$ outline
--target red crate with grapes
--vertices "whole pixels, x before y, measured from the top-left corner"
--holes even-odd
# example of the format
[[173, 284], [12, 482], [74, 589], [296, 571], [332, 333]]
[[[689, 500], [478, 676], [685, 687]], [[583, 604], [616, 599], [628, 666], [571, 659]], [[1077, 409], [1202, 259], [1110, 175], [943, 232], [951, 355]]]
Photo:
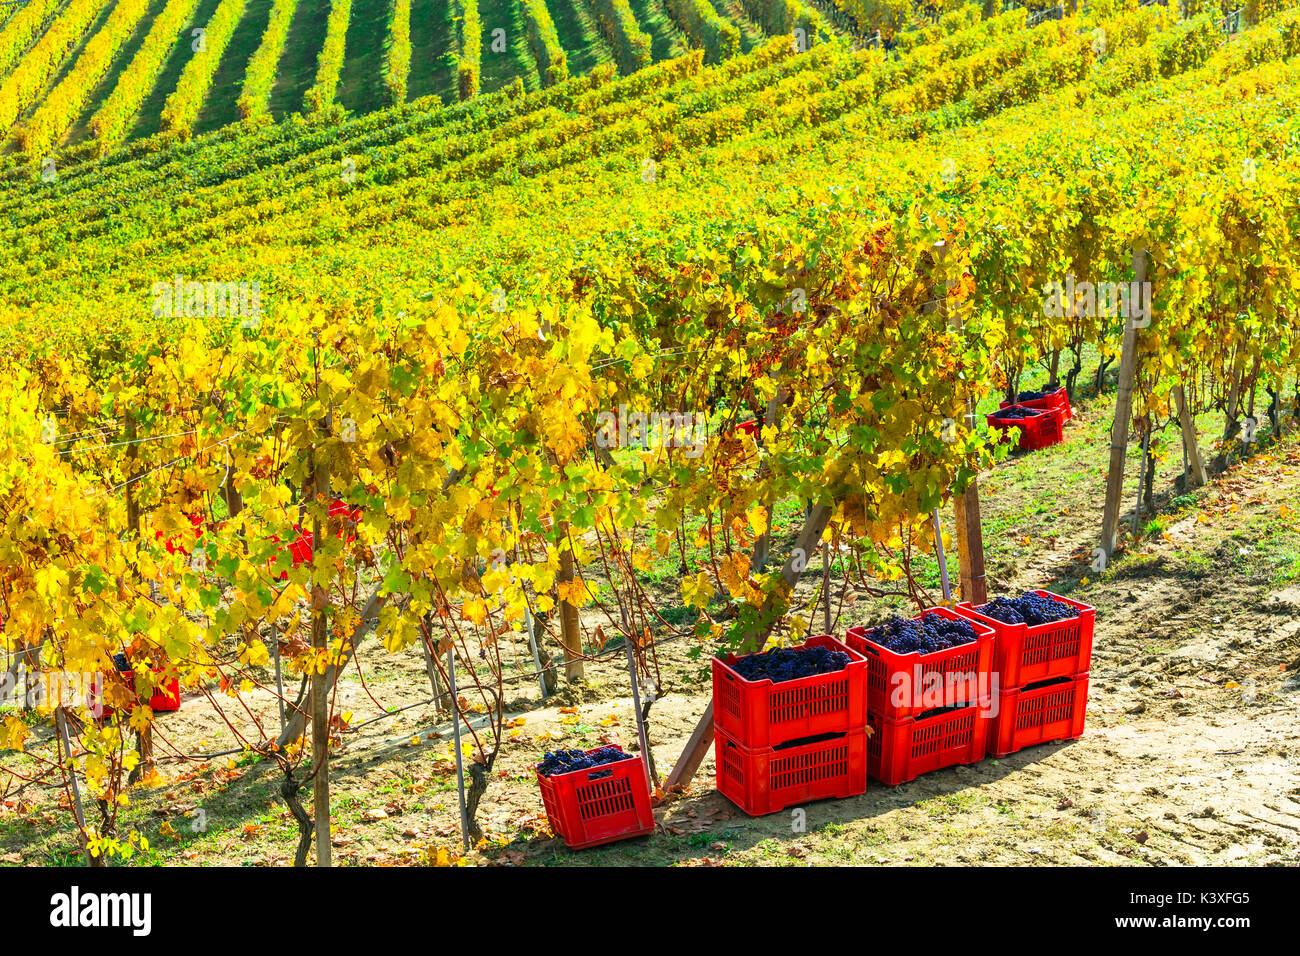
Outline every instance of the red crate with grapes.
[[1059, 443], [1063, 440], [1062, 421], [1055, 410], [1027, 408], [1023, 405], [1012, 405], [987, 416], [987, 422], [990, 428], [1002, 431], [1019, 430], [1017, 447], [1019, 451], [1031, 452]]
[[866, 662], [863, 656], [829, 635], [815, 636], [797, 648], [776, 648], [768, 652], [741, 656], [729, 654], [713, 658], [713, 699], [715, 728], [749, 750], [773, 747], [792, 740], [823, 734], [841, 734], [864, 727], [866, 712]]
[[648, 834], [654, 830], [654, 822], [647, 774], [643, 757], [624, 753], [619, 746], [608, 746], [585, 751], [571, 750], [548, 753], [535, 770], [550, 828], [572, 849], [580, 849]]
[[1063, 425], [1072, 419], [1073, 414], [1066, 388], [1058, 385], [1054, 390], [1045, 388], [1037, 392], [1022, 392], [1019, 397], [1019, 401], [1015, 403], [1005, 401], [1001, 402], [999, 407], [1004, 410], [1014, 404], [1019, 404], [1029, 408], [1043, 409], [1056, 411]]
[[[104, 692], [109, 682], [118, 682], [124, 685], [133, 696], [136, 692], [133, 667], [124, 654], [119, 653], [113, 657], [114, 671], [108, 674], [98, 673], [93, 676], [86, 701], [87, 707], [103, 720], [112, 717], [114, 709], [105, 702]], [[172, 678], [157, 685], [147, 703], [154, 712], [171, 712], [181, 709], [179, 678]], [[162, 672], [154, 670], [155, 676]]]
[[958, 603], [956, 612], [979, 624], [992, 628], [995, 634], [992, 669], [1002, 691], [1057, 677], [1072, 678], [1089, 670], [1095, 626], [1095, 608], [1044, 590], [1033, 590], [1017, 599], [999, 598], [977, 608], [968, 602]]
[[976, 702], [989, 692], [995, 630], [985, 623], [970, 619], [947, 608], [932, 608], [910, 619], [895, 618], [874, 628], [857, 626], [848, 630], [846, 641], [850, 649], [864, 656], [867, 662], [867, 712], [885, 720], [896, 721], [938, 708]]
[[958, 613], [995, 628], [994, 676], [999, 683], [996, 708], [988, 715], [987, 753], [998, 758], [1039, 743], [1080, 737], [1084, 728], [1096, 610], [1092, 607], [1041, 589], [1027, 592], [1018, 598], [998, 597], [982, 605], [958, 604]]

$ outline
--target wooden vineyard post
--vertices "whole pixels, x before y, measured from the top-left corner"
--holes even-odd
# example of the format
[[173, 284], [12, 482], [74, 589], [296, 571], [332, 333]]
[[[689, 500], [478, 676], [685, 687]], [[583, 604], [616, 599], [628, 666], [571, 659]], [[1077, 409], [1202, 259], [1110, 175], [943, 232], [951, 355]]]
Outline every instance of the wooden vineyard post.
[[[972, 477], [967, 489], [954, 499], [957, 550], [958, 554], [960, 595], [963, 600], [979, 606], [987, 602], [986, 566], [982, 535], [982, 523], [979, 498], [978, 478], [977, 474]], [[965, 325], [959, 313], [947, 313], [945, 297], [935, 302], [935, 307], [943, 310], [952, 328], [960, 333]], [[943, 241], [934, 244], [933, 251], [937, 267], [946, 257], [949, 248]], [[967, 395], [965, 400], [967, 425], [972, 427], [976, 417], [974, 401]]]
[[1203, 486], [1207, 480], [1204, 462], [1200, 451], [1196, 429], [1186, 400], [1185, 391], [1181, 384], [1173, 387], [1172, 393], [1175, 400], [1185, 454], [1188, 466], [1187, 483], [1188, 490]]
[[823, 572], [821, 586], [821, 595], [823, 604], [824, 632], [829, 635], [832, 631], [832, 618], [830, 604], [830, 577], [831, 565], [830, 542], [822, 542], [823, 562]]
[[[578, 610], [576, 606], [562, 598], [560, 604], [561, 640], [564, 648], [566, 680], [571, 681], [585, 677], [585, 670], [581, 654], [581, 636]], [[572, 584], [575, 577], [575, 561], [569, 538], [569, 526], [567, 522], [558, 523], [559, 538], [561, 542], [560, 561], [560, 570], [557, 579], [559, 583]]]
[[[525, 620], [530, 650], [535, 667], [535, 672], [539, 682], [541, 693], [543, 699], [549, 696], [546, 675], [543, 669], [537, 643], [534, 619], [531, 610], [531, 603], [528, 599], [526, 591], [524, 591], [525, 600], [524, 604]], [[514, 526], [516, 562], [522, 564], [520, 544], [519, 518], [511, 514]], [[519, 589], [525, 590], [521, 580]]]
[[940, 512], [937, 507], [932, 514], [932, 520], [934, 532], [936, 549], [936, 556], [939, 568], [940, 576], [942, 597], [945, 605], [951, 604], [951, 590], [946, 557], [944, 548], [940, 518]]
[[[136, 471], [135, 466], [138, 454], [138, 432], [134, 415], [127, 414], [125, 431], [128, 444], [126, 452], [128, 478], [125, 488], [128, 536], [135, 539], [140, 533], [140, 509], [135, 494], [134, 482], [141, 476]], [[153, 758], [152, 724], [148, 724], [143, 730], [136, 733], [136, 748], [140, 756], [141, 760], [128, 776], [128, 783], [134, 783], [150, 774], [155, 766]], [[132, 576], [138, 581], [140, 577], [138, 570], [133, 569]]]
[[[330, 805], [329, 798], [329, 694], [326, 675], [317, 668], [311, 673], [312, 751], [315, 764], [313, 787], [313, 801], [315, 836], [318, 867], [331, 867]], [[327, 649], [328, 627], [326, 616], [328, 592], [313, 580], [311, 592], [311, 631], [313, 652], [320, 657]], [[314, 449], [311, 463], [313, 475], [312, 488], [317, 502], [328, 501], [330, 480], [327, 467], [317, 461]], [[314, 521], [313, 551], [319, 550], [323, 542], [321, 521], [318, 516]], [[331, 423], [328, 417], [326, 423], [327, 431]]]
[[461, 716], [455, 673], [455, 652], [454, 645], [447, 649], [447, 667], [452, 709], [454, 742], [457, 772], [459, 807], [462, 837], [465, 850], [469, 851], [470, 841], [468, 825], [468, 814], [466, 801], [460, 724]]
[[442, 688], [433, 655], [430, 650], [429, 642], [422, 638], [420, 644], [425, 660], [426, 670], [433, 696], [435, 712], [441, 714], [447, 710], [447, 692]]
[[1143, 432], [1142, 455], [1139, 465], [1138, 484], [1132, 528], [1132, 537], [1136, 540], [1139, 533], [1145, 476], [1148, 462], [1151, 430], [1149, 423]]
[[640, 747], [643, 759], [643, 767], [646, 773], [647, 784], [652, 791], [658, 786], [657, 774], [653, 769], [653, 758], [650, 750], [647, 731], [642, 711], [635, 655], [632, 646], [632, 637], [629, 631], [625, 636], [624, 641], [631, 684], [631, 691]]
[[[1109, 464], [1101, 541], [1101, 548], [1105, 561], [1110, 561], [1116, 545], [1132, 405], [1132, 397], [1137, 361], [1137, 329], [1132, 301], [1134, 297], [1130, 296], [1128, 309], [1125, 318], [1115, 415], [1111, 438]], [[1139, 288], [1146, 281], [1148, 256], [1145, 248], [1134, 249], [1132, 262], [1135, 282]]]
[[80, 833], [80, 840], [87, 864], [92, 867], [103, 866], [103, 856], [91, 856], [84, 834], [85, 822], [83, 806], [79, 788], [76, 778], [75, 766], [71, 767], [66, 766], [72, 761], [72, 751], [64, 708], [60, 705], [55, 714], [57, 729], [61, 746], [61, 758], [65, 764], [65, 771], [68, 775], [74, 814]]
[[960, 595], [964, 600], [976, 605], [987, 603], [987, 588], [985, 558], [982, 537], [982, 525], [977, 477], [973, 477], [965, 492], [955, 498], [956, 536], [959, 564]]
[[283, 678], [280, 651], [280, 642], [277, 628], [273, 623], [270, 632], [276, 679], [278, 711], [280, 727], [280, 734], [284, 733], [286, 727], [285, 704]]

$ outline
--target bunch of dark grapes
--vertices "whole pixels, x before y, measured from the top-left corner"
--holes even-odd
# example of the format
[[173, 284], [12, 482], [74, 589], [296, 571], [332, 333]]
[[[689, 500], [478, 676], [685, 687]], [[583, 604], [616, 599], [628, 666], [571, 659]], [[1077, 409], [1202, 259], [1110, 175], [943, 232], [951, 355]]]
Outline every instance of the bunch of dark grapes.
[[1007, 420], [1023, 419], [1036, 416], [1042, 414], [1041, 410], [1025, 408], [1018, 406], [1012, 406], [1007, 408], [999, 410], [995, 415], [996, 418]]
[[731, 666], [747, 681], [771, 680], [774, 684], [814, 675], [830, 673], [844, 669], [850, 662], [849, 656], [844, 652], [820, 646], [801, 648], [777, 648], [765, 653], [749, 655], [741, 658]]
[[980, 613], [1006, 624], [1015, 624], [1024, 623], [1032, 626], [1078, 617], [1078, 610], [1070, 605], [1053, 598], [1027, 592], [1020, 598], [998, 597], [977, 609]]
[[1025, 391], [1020, 393], [1017, 400], [1022, 402], [1040, 399], [1056, 393], [1063, 387], [1060, 384], [1048, 383], [1042, 386], [1037, 390]]
[[112, 658], [114, 666], [118, 672], [126, 672], [131, 670], [131, 666], [125, 654], [123, 653], [117, 653]]
[[589, 754], [582, 750], [576, 749], [545, 753], [543, 761], [536, 766], [537, 772], [544, 776], [549, 777], [587, 769], [604, 764], [630, 759], [633, 755], [626, 753], [614, 746], [605, 746]]
[[938, 614], [928, 614], [919, 620], [908, 620], [897, 616], [891, 617], [888, 621], [865, 632], [866, 639], [895, 653], [904, 654], [916, 652], [925, 655], [976, 641], [977, 636], [972, 625], [966, 620], [953, 620]]

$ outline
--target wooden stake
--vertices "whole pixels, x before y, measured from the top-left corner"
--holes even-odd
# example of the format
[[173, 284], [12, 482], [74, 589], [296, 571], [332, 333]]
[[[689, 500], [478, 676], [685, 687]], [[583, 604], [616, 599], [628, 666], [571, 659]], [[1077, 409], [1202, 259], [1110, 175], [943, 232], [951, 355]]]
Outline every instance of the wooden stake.
[[822, 598], [824, 614], [824, 633], [830, 635], [832, 630], [832, 619], [830, 605], [830, 580], [831, 562], [829, 542], [822, 542], [823, 555]]
[[280, 732], [284, 733], [286, 723], [284, 699], [284, 691], [278, 634], [277, 630], [273, 624], [270, 629], [274, 660], [277, 689]]
[[939, 567], [942, 595], [945, 605], [951, 604], [951, 590], [940, 520], [940, 512], [937, 507], [932, 514], [932, 519], [936, 548], [936, 555]]
[[642, 712], [635, 656], [632, 647], [632, 637], [630, 632], [625, 634], [624, 642], [630, 679], [634, 710], [643, 762], [648, 784], [652, 792], [659, 784], [657, 774], [653, 771], [647, 732]]
[[63, 758], [70, 785], [75, 819], [79, 829], [79, 839], [88, 866], [102, 866], [102, 857], [91, 856], [85, 836], [85, 819], [83, 806], [74, 768], [67, 768], [66, 764], [72, 760], [72, 751], [64, 708], [61, 706], [56, 709], [56, 724], [62, 746]]
[[1186, 485], [1189, 490], [1203, 486], [1207, 480], [1204, 462], [1199, 447], [1199, 443], [1194, 421], [1190, 413], [1183, 386], [1178, 384], [1171, 390], [1175, 401], [1182, 435], [1187, 471]]
[[964, 600], [976, 605], [987, 603], [987, 586], [985, 556], [982, 535], [982, 525], [977, 478], [973, 477], [965, 492], [955, 498], [955, 506], [960, 585], [960, 594]]
[[[584, 677], [585, 669], [581, 654], [581, 634], [578, 608], [566, 600], [561, 599], [560, 606], [561, 640], [564, 648], [566, 679], [570, 681]], [[558, 526], [560, 544], [560, 570], [556, 580], [560, 583], [572, 583], [575, 578], [575, 567], [574, 556], [568, 539], [569, 527], [568, 522], [560, 522]]]
[[447, 659], [448, 678], [450, 686], [455, 752], [458, 782], [458, 795], [462, 837], [465, 850], [468, 851], [470, 846], [464, 776], [460, 725], [461, 717], [456, 685], [454, 651], [454, 645], [448, 648]]
[[1149, 454], [1149, 446], [1151, 430], [1149, 423], [1143, 432], [1142, 457], [1140, 461], [1137, 492], [1135, 503], [1135, 509], [1132, 526], [1132, 536], [1136, 540], [1139, 530], [1145, 478]]
[[[954, 500], [956, 519], [956, 540], [958, 552], [960, 592], [963, 599], [974, 604], [987, 603], [986, 569], [978, 488], [978, 475], [974, 475], [966, 490]], [[948, 314], [944, 296], [932, 305], [923, 306], [923, 312], [932, 308], [944, 310], [949, 324], [955, 330], [961, 333], [965, 322], [960, 314]], [[946, 259], [948, 246], [942, 241], [934, 244], [932, 250], [937, 267]], [[966, 400], [966, 420], [973, 425], [977, 418], [974, 401], [967, 395]], [[1018, 386], [1010, 382], [1010, 395], [1013, 402]]]
[[[317, 669], [313, 669], [311, 684], [312, 753], [315, 764], [313, 784], [313, 805], [317, 867], [328, 867], [332, 865], [331, 853], [329, 770], [329, 689], [332, 684]], [[313, 581], [311, 592], [311, 624], [312, 646], [317, 656], [322, 655], [328, 646], [328, 623], [325, 617], [330, 598], [325, 588]], [[312, 489], [317, 502], [329, 500], [330, 478], [328, 468], [318, 463], [314, 447], [311, 461], [313, 473]], [[313, 522], [313, 556], [323, 545], [322, 523], [317, 516]], [[331, 424], [332, 413], [326, 420], [327, 432]]]
[[436, 713], [442, 713], [447, 710], [446, 695], [441, 685], [434, 659], [427, 642], [421, 638], [420, 643], [426, 662], [426, 669], [434, 699]]
[[[525, 615], [529, 644], [535, 667], [535, 672], [538, 679], [542, 698], [545, 699], [549, 694], [536, 640], [534, 621], [531, 611], [531, 605], [525, 590]], [[516, 538], [515, 545], [517, 563], [522, 564], [520, 548], [520, 536], [518, 519], [512, 516]], [[520, 590], [524, 590], [522, 582]]]
[[[1101, 547], [1107, 562], [1112, 556], [1117, 543], [1118, 526], [1132, 406], [1132, 397], [1137, 361], [1137, 329], [1132, 314], [1125, 316], [1115, 415], [1112, 429], [1106, 499], [1104, 508]], [[1139, 285], [1147, 280], [1147, 249], [1139, 248], [1134, 251], [1132, 259], [1134, 279]]]

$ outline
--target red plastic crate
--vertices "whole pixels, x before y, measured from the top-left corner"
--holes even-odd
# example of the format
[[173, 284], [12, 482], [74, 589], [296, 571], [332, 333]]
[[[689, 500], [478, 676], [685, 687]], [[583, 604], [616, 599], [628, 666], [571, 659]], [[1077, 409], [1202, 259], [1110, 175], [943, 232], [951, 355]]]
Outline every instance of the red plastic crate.
[[[180, 710], [180, 687], [178, 678], [174, 678], [157, 687], [149, 701], [150, 708], [156, 712], [171, 712]], [[103, 704], [103, 694], [105, 675], [101, 673], [96, 675], [92, 680], [86, 703], [90, 709], [101, 714], [103, 719], [111, 718], [115, 708]], [[116, 675], [134, 690], [133, 671], [116, 672]]]
[[581, 849], [650, 833], [655, 828], [644, 758], [631, 756], [626, 760], [608, 763], [584, 770], [548, 777], [536, 775], [551, 829], [572, 849]]
[[1043, 686], [1034, 685], [1001, 693], [998, 711], [987, 719], [987, 751], [990, 756], [1003, 757], [1029, 746], [1054, 741], [1077, 738], [1083, 735], [1089, 682], [1089, 674], [1083, 673], [1069, 680], [1058, 679]]
[[[206, 519], [200, 515], [187, 515], [196, 534], [196, 538], [202, 538]], [[167, 538], [165, 542], [166, 551], [170, 554], [180, 553], [184, 556], [188, 556], [190, 552], [176, 542], [175, 538]], [[155, 540], [163, 540], [164, 536], [163, 531], [155, 531]]]
[[1034, 409], [1038, 414], [1022, 419], [1002, 419], [993, 414], [988, 415], [986, 420], [990, 428], [1004, 430], [1018, 429], [1020, 433], [1018, 439], [1018, 449], [1027, 452], [1042, 449], [1063, 441], [1062, 421], [1055, 410]]
[[750, 816], [759, 816], [779, 811], [789, 806], [822, 799], [855, 796], [865, 792], [867, 772], [866, 733], [861, 725], [845, 735], [831, 735], [806, 742], [797, 741], [778, 748], [748, 749], [723, 731], [715, 733], [716, 785], [718, 790]]
[[1047, 407], [1054, 407], [1060, 409], [1063, 413], [1062, 419], [1063, 423], [1071, 420], [1073, 416], [1072, 408], [1070, 404], [1068, 392], [1064, 386], [1060, 386], [1056, 391], [1045, 395], [1041, 401], [1047, 403]]
[[171, 712], [180, 710], [180, 687], [178, 678], [174, 678], [159, 686], [151, 697], [149, 705], [154, 712]]
[[[361, 519], [362, 511], [361, 507], [350, 508], [340, 499], [333, 499], [328, 510], [328, 516], [332, 518], [341, 516], [343, 520], [335, 536], [349, 544], [356, 540], [355, 525]], [[289, 545], [293, 568], [312, 560], [314, 545], [314, 533], [294, 523], [293, 529], [298, 535]], [[268, 561], [268, 567], [274, 568], [274, 564], [283, 548], [278, 548]], [[288, 580], [288, 571], [282, 571], [279, 576], [280, 580]], [[271, 535], [271, 541], [278, 544], [282, 542], [278, 535]]]
[[[1062, 428], [1069, 419], [1068, 405], [1064, 406], [1050, 398], [1029, 400], [1018, 403], [1021, 407], [1047, 412], [1056, 416], [1058, 423]], [[1009, 403], [1001, 402], [999, 408], [1004, 409], [1009, 407]]]
[[1089, 670], [1095, 627], [1095, 608], [1044, 590], [1030, 592], [1060, 601], [1078, 610], [1079, 617], [1041, 625], [1007, 624], [982, 614], [968, 602], [958, 603], [956, 611], [971, 620], [992, 628], [996, 634], [992, 670], [997, 676], [1000, 692], [1057, 677], [1073, 677]]
[[861, 655], [828, 634], [808, 639], [801, 647], [821, 646], [847, 653], [851, 661], [844, 670], [777, 683], [767, 679], [755, 682], [747, 681], [732, 668], [739, 656], [732, 654], [713, 658], [713, 695], [715, 728], [748, 749], [775, 747], [788, 741], [820, 735], [845, 733], [863, 727], [866, 713], [866, 661]]
[[[1060, 414], [1062, 424], [1071, 420], [1073, 416], [1072, 408], [1069, 401], [1068, 392], [1064, 387], [1060, 387], [1057, 391], [1046, 395], [1042, 399], [1027, 400], [1018, 403], [1026, 407], [1050, 410], [1057, 410]], [[998, 406], [1003, 409], [1009, 407], [1012, 403], [1004, 401]]]
[[869, 776], [889, 786], [896, 786], [914, 779], [919, 775], [955, 765], [976, 763], [984, 757], [989, 722], [987, 712], [981, 707], [973, 705], [897, 721], [883, 720], [875, 714], [869, 714], [868, 722], [872, 732], [868, 739], [867, 771]]
[[[861, 626], [850, 628], [845, 639], [849, 647], [867, 659], [867, 711], [891, 721], [918, 716], [923, 711], [977, 701], [993, 692], [990, 682], [995, 637], [993, 627], [967, 617], [977, 635], [976, 642], [923, 655], [918, 652], [899, 654], [864, 638], [868, 628]], [[912, 619], [917, 620], [927, 615], [936, 614], [949, 619], [961, 619], [965, 617], [947, 608], [931, 608]]]

